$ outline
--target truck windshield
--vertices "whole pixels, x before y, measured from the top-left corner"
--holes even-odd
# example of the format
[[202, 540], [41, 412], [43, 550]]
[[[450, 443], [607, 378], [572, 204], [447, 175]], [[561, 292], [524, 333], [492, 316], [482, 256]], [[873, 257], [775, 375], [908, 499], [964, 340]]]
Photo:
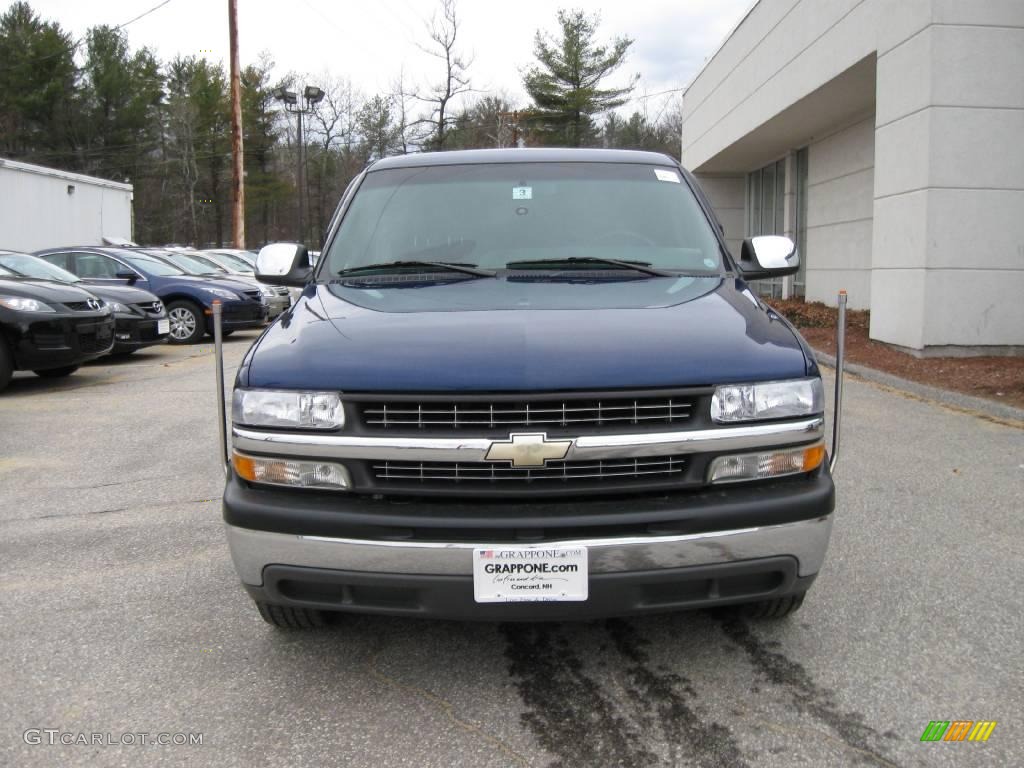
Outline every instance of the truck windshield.
[[404, 260], [455, 262], [491, 270], [524, 269], [543, 271], [623, 269], [604, 260], [630, 261], [664, 270], [701, 274], [721, 274], [723, 267], [719, 241], [688, 185], [676, 169], [666, 166], [612, 163], [546, 162], [418, 167], [371, 171], [360, 186], [328, 251], [324, 275], [367, 265]]

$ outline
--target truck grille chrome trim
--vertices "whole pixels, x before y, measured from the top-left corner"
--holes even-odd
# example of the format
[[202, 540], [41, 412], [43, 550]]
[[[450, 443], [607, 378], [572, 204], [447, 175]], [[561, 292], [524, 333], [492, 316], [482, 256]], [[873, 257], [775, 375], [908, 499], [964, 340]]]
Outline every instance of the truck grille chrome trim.
[[363, 422], [369, 429], [383, 431], [390, 428], [453, 428], [524, 426], [574, 426], [618, 424], [669, 424], [685, 422], [691, 417], [694, 397], [633, 398], [589, 401], [577, 399], [525, 402], [498, 400], [490, 402], [414, 402], [402, 401], [361, 403], [360, 410]]
[[[588, 435], [575, 437], [564, 461], [581, 461], [763, 449], [821, 440], [824, 432], [824, 418], [818, 416], [802, 420], [685, 431], [606, 435]], [[490, 438], [466, 437], [462, 438], [377, 436], [371, 437], [341, 434], [327, 434], [267, 432], [234, 426], [232, 432], [234, 447], [243, 453], [386, 461], [449, 462], [483, 462], [493, 442]]]
[[387, 462], [373, 465], [374, 476], [379, 480], [426, 482], [444, 481], [461, 484], [526, 484], [542, 481], [569, 481], [581, 480], [599, 482], [610, 479], [620, 482], [652, 476], [682, 475], [686, 465], [684, 457], [666, 456], [588, 461], [549, 461], [544, 466], [530, 467], [503, 466], [492, 462]]

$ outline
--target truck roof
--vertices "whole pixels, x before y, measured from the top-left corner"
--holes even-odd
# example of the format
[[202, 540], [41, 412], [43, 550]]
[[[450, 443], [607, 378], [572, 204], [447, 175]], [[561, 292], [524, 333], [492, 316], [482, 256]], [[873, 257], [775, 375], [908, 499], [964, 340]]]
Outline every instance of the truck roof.
[[676, 167], [676, 161], [664, 154], [654, 152], [614, 149], [566, 148], [509, 148], [505, 149], [486, 149], [415, 153], [384, 158], [374, 163], [369, 170], [373, 171], [389, 169], [446, 165], [525, 163], [550, 162], [575, 162], [641, 164]]

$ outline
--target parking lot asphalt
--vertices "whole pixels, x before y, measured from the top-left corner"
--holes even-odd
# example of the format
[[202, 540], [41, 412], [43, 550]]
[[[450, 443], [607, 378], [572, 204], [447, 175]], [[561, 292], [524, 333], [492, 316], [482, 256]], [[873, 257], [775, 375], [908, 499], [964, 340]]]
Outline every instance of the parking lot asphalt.
[[[478, 624], [353, 616], [324, 631], [286, 633], [265, 626], [236, 580], [222, 531], [211, 345], [155, 348], [118, 362], [100, 361], [59, 382], [18, 374], [0, 400], [0, 681], [0, 766], [212, 765], [339, 766], [938, 766], [1024, 765], [1024, 431], [1018, 426], [947, 408], [851, 378], [848, 383], [835, 529], [825, 568], [800, 613], [777, 623], [746, 622], [713, 611], [569, 624]], [[93, 734], [118, 742], [125, 734], [202, 733], [202, 746], [119, 745], [25, 743], [27, 729]], [[920, 743], [930, 720], [998, 720], [988, 743]], [[226, 342], [229, 376], [256, 334], [239, 332]]]

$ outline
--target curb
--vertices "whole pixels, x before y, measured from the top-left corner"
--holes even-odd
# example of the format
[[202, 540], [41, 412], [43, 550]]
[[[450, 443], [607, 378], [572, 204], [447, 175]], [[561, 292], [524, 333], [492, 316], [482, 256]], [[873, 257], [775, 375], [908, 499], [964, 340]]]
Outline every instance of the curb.
[[[997, 419], [1024, 423], [1024, 409], [956, 392], [922, 384], [858, 364], [846, 362], [844, 367], [845, 371], [871, 382], [907, 392], [918, 397], [934, 401], [958, 409], [976, 412]], [[815, 349], [813, 351], [819, 364], [835, 369], [835, 357]]]

